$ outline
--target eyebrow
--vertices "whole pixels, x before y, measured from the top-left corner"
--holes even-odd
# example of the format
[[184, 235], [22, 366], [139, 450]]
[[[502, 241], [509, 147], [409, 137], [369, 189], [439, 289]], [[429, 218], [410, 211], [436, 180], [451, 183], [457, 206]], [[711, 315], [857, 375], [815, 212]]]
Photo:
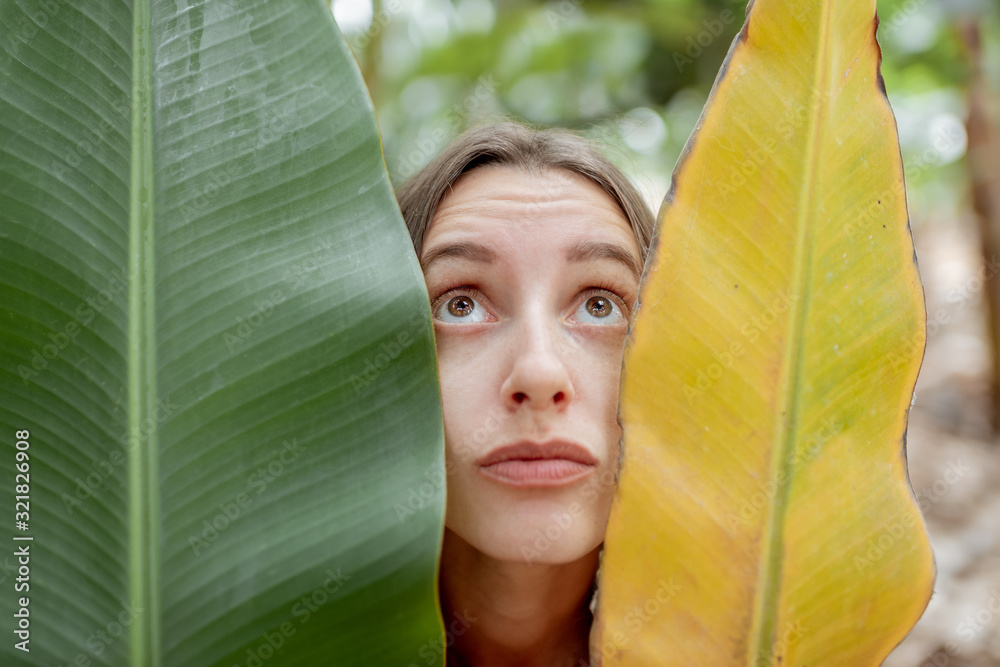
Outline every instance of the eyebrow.
[[632, 252], [619, 245], [610, 243], [590, 241], [581, 241], [567, 252], [567, 260], [571, 262], [587, 261], [597, 259], [609, 259], [623, 264], [638, 281], [641, 277], [642, 266]]
[[496, 261], [497, 255], [492, 249], [478, 242], [466, 241], [432, 248], [424, 253], [420, 260], [421, 269], [425, 271], [436, 260], [446, 257], [457, 257], [480, 263], [491, 264]]
[[[567, 251], [566, 259], [571, 262], [578, 262], [599, 259], [608, 259], [622, 264], [638, 281], [641, 277], [642, 266], [633, 253], [619, 245], [604, 242], [590, 241], [581, 241]], [[466, 241], [435, 247], [425, 252], [420, 260], [421, 269], [426, 272], [427, 268], [436, 260], [446, 257], [457, 257], [480, 263], [493, 264], [497, 258], [495, 251], [479, 242]]]

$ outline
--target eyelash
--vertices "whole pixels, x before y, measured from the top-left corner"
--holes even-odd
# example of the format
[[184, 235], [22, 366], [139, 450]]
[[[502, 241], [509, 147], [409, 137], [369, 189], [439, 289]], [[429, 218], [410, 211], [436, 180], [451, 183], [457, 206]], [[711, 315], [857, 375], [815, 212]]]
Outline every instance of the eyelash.
[[431, 310], [432, 314], [436, 312], [438, 308], [450, 298], [464, 294], [477, 298], [483, 297], [481, 291], [470, 285], [461, 285], [449, 288], [441, 292], [431, 303]]
[[[598, 281], [582, 291], [585, 295], [584, 301], [591, 296], [604, 295], [614, 297], [626, 320], [630, 318], [631, 312], [626, 303], [626, 299], [621, 295], [618, 287], [612, 283], [603, 281]], [[471, 297], [482, 297], [481, 291], [471, 285], [461, 285], [445, 289], [431, 304], [431, 311], [435, 312], [439, 306], [449, 298], [467, 293]]]
[[619, 306], [622, 310], [623, 315], [626, 320], [629, 319], [631, 313], [627, 303], [627, 299], [621, 294], [621, 290], [613, 284], [608, 282], [599, 281], [585, 290], [590, 293], [588, 297], [597, 294], [607, 294], [617, 298]]

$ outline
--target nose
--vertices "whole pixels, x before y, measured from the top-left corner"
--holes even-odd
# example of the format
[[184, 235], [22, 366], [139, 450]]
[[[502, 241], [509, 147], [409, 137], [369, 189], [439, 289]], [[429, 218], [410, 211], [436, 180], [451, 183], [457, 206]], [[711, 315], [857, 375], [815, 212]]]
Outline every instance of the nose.
[[505, 405], [512, 411], [524, 405], [534, 411], [553, 409], [560, 411], [569, 406], [576, 394], [564, 355], [574, 346], [561, 339], [565, 335], [557, 326], [537, 321], [524, 323], [515, 333], [513, 361], [510, 371], [501, 388]]

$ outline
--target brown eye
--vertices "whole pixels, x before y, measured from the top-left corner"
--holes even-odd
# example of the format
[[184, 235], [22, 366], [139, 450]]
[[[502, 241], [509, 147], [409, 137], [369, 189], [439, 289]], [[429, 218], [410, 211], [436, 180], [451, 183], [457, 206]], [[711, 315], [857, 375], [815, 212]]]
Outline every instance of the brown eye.
[[595, 296], [588, 299], [586, 303], [586, 307], [589, 313], [595, 317], [602, 318], [609, 316], [613, 313], [613, 305], [607, 297]]
[[577, 322], [589, 324], [617, 325], [626, 319], [621, 306], [609, 296], [597, 294], [591, 296], [579, 305], [574, 317]]
[[469, 295], [458, 294], [445, 301], [439, 302], [435, 309], [435, 317], [442, 322], [465, 324], [466, 323], [478, 323], [487, 321], [489, 317], [488, 311], [478, 303], [476, 299]]
[[463, 296], [458, 296], [449, 300], [447, 306], [449, 313], [456, 317], [464, 317], [472, 313], [475, 307], [474, 301], [470, 298]]

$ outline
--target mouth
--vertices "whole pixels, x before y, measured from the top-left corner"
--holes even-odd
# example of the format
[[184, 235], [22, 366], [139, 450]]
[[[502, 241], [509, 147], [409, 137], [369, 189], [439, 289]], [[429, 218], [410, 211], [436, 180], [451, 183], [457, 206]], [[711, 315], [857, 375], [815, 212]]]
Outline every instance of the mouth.
[[478, 468], [486, 476], [499, 482], [518, 488], [541, 488], [568, 485], [592, 474], [597, 469], [598, 461], [587, 449], [573, 442], [562, 440], [557, 440], [544, 443], [523, 441], [495, 449], [476, 462]]

